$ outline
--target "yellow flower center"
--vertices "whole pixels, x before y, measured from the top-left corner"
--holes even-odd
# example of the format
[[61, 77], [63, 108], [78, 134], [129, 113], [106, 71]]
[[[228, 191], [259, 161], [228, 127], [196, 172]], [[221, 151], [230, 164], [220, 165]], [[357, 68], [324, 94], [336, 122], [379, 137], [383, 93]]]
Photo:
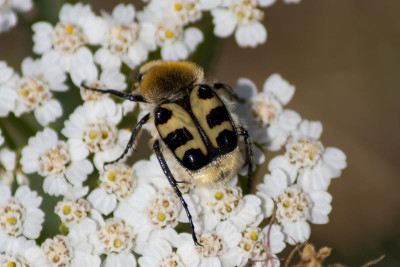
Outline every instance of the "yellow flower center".
[[119, 248], [122, 244], [121, 240], [117, 238], [116, 240], [115, 238], [113, 245], [115, 246], [113, 247]]
[[246, 251], [250, 251], [251, 247], [251, 245], [250, 244], [246, 244], [244, 247], [244, 248]]
[[169, 205], [169, 201], [168, 200], [164, 200], [163, 203], [163, 207], [167, 208]]
[[66, 205], [63, 207], [63, 213], [66, 215], [70, 213], [71, 211], [71, 210], [70, 206]]
[[225, 195], [221, 192], [217, 192], [215, 195], [215, 198], [218, 200], [222, 200], [224, 196]]
[[13, 217], [9, 217], [5, 220], [12, 225], [15, 225], [17, 223], [17, 219]]
[[53, 262], [55, 263], [59, 262], [60, 258], [58, 255], [55, 255], [53, 258]]
[[165, 215], [162, 213], [158, 213], [158, 217], [157, 215], [158, 220], [163, 221], [165, 220]]
[[287, 208], [290, 207], [291, 203], [290, 201], [286, 201], [283, 203], [283, 207]]
[[71, 25], [67, 25], [65, 28], [65, 29], [69, 34], [73, 34], [74, 30], [74, 27]]
[[252, 231], [250, 235], [251, 240], [256, 241], [258, 240], [258, 234], [254, 231]]
[[179, 3], [174, 3], [174, 9], [177, 11], [181, 11], [182, 9], [182, 5]]
[[16, 267], [16, 263], [14, 262], [9, 262], [7, 265], [7, 267]]
[[168, 30], [168, 32], [167, 30], [165, 34], [166, 38], [171, 39], [174, 35], [172, 31]]
[[89, 135], [90, 139], [95, 139], [98, 135], [97, 131], [91, 130], [93, 131], [90, 131]]
[[19, 93], [21, 96], [26, 97], [28, 96], [28, 91], [26, 90], [20, 90]]
[[110, 171], [108, 175], [108, 179], [111, 181], [114, 181], [115, 179], [115, 172], [114, 171]]

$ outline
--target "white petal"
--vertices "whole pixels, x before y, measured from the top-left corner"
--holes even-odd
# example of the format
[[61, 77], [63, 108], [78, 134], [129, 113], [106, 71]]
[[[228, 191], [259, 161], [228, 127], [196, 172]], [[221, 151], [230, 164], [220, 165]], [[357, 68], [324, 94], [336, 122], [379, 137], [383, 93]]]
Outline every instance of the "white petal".
[[265, 28], [262, 24], [258, 22], [255, 22], [250, 24], [244, 25], [239, 25], [235, 33], [235, 39], [239, 46], [244, 47], [255, 47], [259, 44], [262, 44], [266, 42], [267, 36], [267, 32]]
[[211, 14], [213, 15], [213, 23], [215, 24], [214, 33], [216, 36], [221, 37], [226, 37], [232, 34], [236, 26], [236, 21], [235, 21], [233, 13], [228, 10], [218, 8], [211, 10]]
[[43, 126], [45, 126], [49, 123], [54, 121], [62, 115], [62, 109], [61, 105], [59, 101], [55, 99], [51, 99], [46, 103], [42, 105], [37, 108], [36, 109], [34, 113], [35, 117], [39, 123]]
[[95, 208], [105, 215], [107, 215], [111, 213], [116, 207], [117, 201], [116, 196], [113, 194], [108, 194], [101, 188], [97, 188], [90, 193], [87, 199], [89, 200], [89, 201], [93, 206]]
[[187, 48], [184, 44], [180, 42], [177, 42], [173, 44], [165, 44], [161, 49], [161, 53], [163, 61], [164, 60], [176, 60], [174, 61], [185, 59], [188, 57], [189, 52]]
[[246, 100], [250, 100], [253, 96], [257, 94], [257, 88], [255, 84], [250, 79], [244, 78], [239, 78], [237, 84], [236, 88], [235, 86], [235, 91], [239, 96], [240, 97]]
[[283, 226], [283, 230], [286, 235], [286, 242], [290, 244], [290, 245], [294, 245], [305, 241], [309, 238], [311, 233], [311, 229], [308, 223], [306, 222], [297, 222], [295, 223], [284, 224]]
[[293, 96], [295, 91], [295, 87], [282, 78], [279, 74], [272, 74], [265, 82], [263, 86], [263, 91], [272, 93], [283, 105], [285, 105], [291, 100]]
[[305, 120], [300, 124], [299, 129], [299, 130], [304, 136], [309, 137], [316, 140], [319, 139], [322, 133], [323, 128], [321, 122], [317, 121], [311, 121]]
[[198, 44], [202, 42], [204, 38], [202, 32], [198, 29], [194, 27], [189, 27], [191, 28], [187, 28], [184, 33], [184, 41], [190, 52], [193, 52], [196, 48], [198, 45]]

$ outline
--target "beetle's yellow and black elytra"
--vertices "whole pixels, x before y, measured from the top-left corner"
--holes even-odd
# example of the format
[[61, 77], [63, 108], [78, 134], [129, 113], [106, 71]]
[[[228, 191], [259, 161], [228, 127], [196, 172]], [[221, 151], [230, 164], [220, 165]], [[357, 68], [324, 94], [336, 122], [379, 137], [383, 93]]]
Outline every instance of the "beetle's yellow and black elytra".
[[135, 142], [143, 124], [150, 123], [153, 147], [158, 160], [163, 171], [179, 198], [187, 214], [192, 231], [192, 236], [196, 245], [200, 245], [197, 240], [191, 214], [183, 197], [177, 185], [178, 183], [173, 174], [179, 177], [179, 182], [191, 180], [198, 184], [213, 184], [226, 182], [246, 163], [248, 167], [249, 184], [250, 189], [252, 174], [252, 142], [246, 130], [241, 124], [238, 117], [230, 110], [230, 104], [227, 96], [240, 100], [231, 88], [227, 84], [217, 83], [209, 85], [204, 82], [203, 70], [195, 64], [190, 62], [152, 61], [140, 67], [138, 78], [135, 84], [138, 94], [126, 94], [115, 90], [90, 88], [82, 84], [87, 89], [103, 93], [109, 93], [115, 96], [131, 101], [148, 103], [152, 110], [143, 117], [133, 129], [130, 139], [122, 155], [114, 161], [105, 163], [105, 165], [117, 162], [124, 157]]

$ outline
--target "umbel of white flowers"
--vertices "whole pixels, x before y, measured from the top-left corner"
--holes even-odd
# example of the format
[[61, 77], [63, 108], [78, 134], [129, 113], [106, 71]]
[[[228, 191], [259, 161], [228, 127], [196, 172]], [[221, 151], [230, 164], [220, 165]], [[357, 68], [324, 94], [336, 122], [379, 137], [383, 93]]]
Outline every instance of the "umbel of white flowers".
[[[179, 200], [170, 186], [154, 155], [130, 165], [122, 161], [103, 169], [103, 163], [115, 159], [123, 152], [131, 133], [119, 125], [123, 116], [136, 109], [146, 109], [131, 102], [118, 103], [107, 95], [84, 90], [80, 86], [83, 81], [94, 88], [113, 88], [121, 91], [127, 88], [126, 76], [119, 71], [123, 64], [133, 68], [147, 60], [148, 53], [160, 47], [162, 59], [185, 60], [204, 38], [200, 30], [189, 25], [201, 18], [203, 12], [211, 12], [216, 35], [223, 37], [234, 34], [239, 46], [254, 46], [266, 41], [266, 31], [261, 22], [263, 11], [259, 8], [274, 4], [272, 0], [234, 0], [228, 1], [194, 0], [148, 1], [143, 11], [136, 12], [133, 6], [120, 4], [109, 14], [96, 15], [89, 6], [79, 3], [75, 5], [65, 4], [61, 10], [59, 22], [55, 25], [44, 22], [33, 24], [34, 52], [40, 55], [39, 59], [25, 58], [20, 75], [4, 62], [0, 62], [0, 116], [7, 117], [11, 112], [18, 116], [25, 113], [33, 113], [36, 119], [44, 128], [31, 137], [23, 148], [13, 151], [8, 148], [0, 131], [0, 264], [7, 266], [155, 266], [239, 266], [251, 261], [257, 266], [280, 266], [278, 255], [288, 244], [293, 245], [309, 239], [311, 232], [310, 224], [328, 224], [332, 196], [327, 192], [331, 179], [339, 177], [346, 166], [346, 157], [340, 149], [324, 146], [320, 140], [322, 123], [303, 119], [297, 112], [286, 108], [294, 94], [296, 88], [276, 73], [267, 78], [261, 91], [250, 79], [240, 78], [234, 89], [245, 101], [232, 107], [247, 124], [248, 129], [256, 144], [254, 162], [258, 166], [265, 162], [264, 151], [283, 151], [279, 155], [269, 160], [268, 169], [258, 169], [264, 176], [263, 182], [257, 186], [255, 194], [244, 195], [238, 184], [238, 173], [228, 183], [210, 188], [189, 183], [181, 184], [180, 188], [192, 214], [202, 248], [194, 245], [191, 235], [181, 229], [188, 220]], [[36, 241], [42, 230], [44, 214], [40, 207], [43, 198], [30, 189], [27, 177], [33, 172], [43, 177], [42, 184], [45, 194], [61, 197], [53, 210], [69, 233], [48, 238], [39, 245]], [[62, 115], [62, 105], [52, 92], [70, 90], [65, 82], [69, 79], [80, 89], [82, 101], [65, 122], [61, 133], [48, 126]], [[99, 179], [95, 186], [84, 186], [90, 173]], [[11, 189], [13, 184], [18, 184], [15, 193]]]

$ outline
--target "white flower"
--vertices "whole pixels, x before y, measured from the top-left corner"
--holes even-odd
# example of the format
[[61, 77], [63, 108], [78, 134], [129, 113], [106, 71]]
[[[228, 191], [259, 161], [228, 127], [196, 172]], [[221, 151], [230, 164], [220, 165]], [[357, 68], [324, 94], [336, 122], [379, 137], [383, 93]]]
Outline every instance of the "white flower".
[[69, 230], [69, 235], [75, 240], [87, 240], [88, 234], [93, 232], [97, 229], [95, 220], [92, 217], [96, 218], [100, 216], [96, 210], [91, 209], [89, 202], [82, 197], [88, 193], [88, 187], [75, 187], [68, 192], [67, 196], [57, 203], [54, 211], [59, 217], [61, 221]]
[[30, 0], [6, 0], [8, 1], [4, 1], [0, 2], [0, 32], [7, 31], [11, 28], [15, 26], [17, 22], [17, 17], [15, 13], [16, 12], [25, 12], [29, 11], [32, 7], [32, 1]]
[[88, 252], [84, 250], [81, 250], [79, 244], [74, 244], [74, 242], [67, 237], [62, 235], [58, 235], [51, 239], [47, 239], [42, 243], [41, 248], [49, 266], [69, 266], [73, 267], [86, 266], [100, 266], [101, 261], [99, 257]]
[[278, 156], [271, 160], [269, 164], [269, 170], [282, 169], [289, 175], [292, 181], [297, 178], [299, 185], [306, 190], [326, 190], [328, 187], [332, 178], [340, 177], [342, 169], [346, 168], [346, 155], [339, 149], [332, 147], [325, 148], [319, 140], [322, 130], [322, 124], [319, 122], [312, 122], [305, 120], [299, 126], [297, 130], [292, 133], [293, 135], [288, 141], [285, 147], [286, 150], [285, 155]]
[[38, 238], [41, 230], [44, 219], [44, 212], [38, 208], [40, 206], [42, 199], [36, 192], [32, 191], [26, 186], [20, 186], [16, 191], [14, 196], [11, 196], [11, 190], [6, 186], [0, 184], [0, 248], [3, 242], [7, 243], [11, 237], [17, 237], [23, 235], [29, 238], [34, 239]]
[[266, 42], [267, 36], [267, 31], [260, 21], [262, 21], [264, 13], [258, 8], [265, 1], [249, 0], [231, 0], [226, 8], [222, 7], [215, 8], [211, 12], [215, 26], [214, 31], [215, 35], [219, 37], [229, 37], [235, 30], [235, 39], [239, 46], [244, 47], [253, 47]]
[[0, 117], [6, 117], [10, 111], [15, 111], [15, 106], [16, 100], [18, 96], [17, 92], [14, 90], [18, 76], [11, 67], [7, 66], [6, 62], [0, 60]]
[[239, 244], [241, 238], [241, 234], [236, 227], [229, 222], [222, 222], [213, 230], [201, 232], [199, 230], [197, 233], [199, 241], [203, 246], [195, 246], [192, 239], [191, 235], [185, 233], [179, 235], [179, 237], [177, 253], [181, 255], [186, 255], [186, 257], [191, 257], [195, 261], [200, 261], [199, 266], [219, 267], [220, 266], [239, 266], [240, 262], [240, 257], [236, 256], [234, 248]]
[[[179, 222], [189, 222], [186, 214], [179, 199], [171, 187], [164, 188], [163, 190], [157, 190], [153, 187], [147, 184], [139, 184], [138, 187], [130, 197], [126, 201], [120, 202], [117, 208], [114, 212], [114, 217], [124, 219], [128, 225], [132, 225], [137, 235], [137, 242], [140, 244], [147, 241], [150, 234], [154, 231], [162, 231], [170, 227], [176, 227]], [[197, 216], [194, 201], [187, 193], [183, 196], [189, 207], [191, 214], [195, 219]]]
[[275, 254], [279, 253], [285, 248], [284, 237], [280, 227], [275, 224], [273, 225], [267, 226], [263, 229], [254, 226], [245, 227], [247, 228], [241, 232], [242, 236], [238, 246], [234, 248], [235, 252], [234, 255], [241, 258], [240, 261], [242, 264], [246, 264], [249, 260], [252, 261], [252, 266], [258, 266], [256, 267], [267, 266], [279, 266], [279, 259]]
[[148, 52], [156, 48], [155, 35], [156, 27], [151, 23], [141, 23], [141, 24], [134, 22], [135, 12], [133, 5], [125, 5], [121, 3], [114, 8], [111, 16], [103, 11], [103, 16], [106, 22], [105, 27], [105, 34], [104, 34], [101, 42], [102, 48], [98, 49], [95, 54], [96, 61], [101, 65], [103, 69], [110, 68], [120, 69], [121, 61], [128, 65], [132, 69], [146, 60], [147, 60]]
[[121, 106], [118, 106], [114, 113], [111, 109], [103, 109], [101, 105], [95, 105], [90, 102], [86, 102], [72, 113], [67, 121], [65, 121], [65, 126], [62, 131], [63, 135], [67, 137], [71, 153], [71, 158], [74, 160], [80, 160], [87, 157], [90, 152], [95, 153], [94, 159], [94, 163], [97, 169], [102, 169], [104, 162], [114, 160], [120, 156], [124, 150], [128, 142], [130, 135], [130, 131], [126, 130], [118, 130], [116, 125], [122, 120], [122, 113]]
[[83, 45], [88, 44], [98, 44], [104, 34], [103, 20], [94, 15], [89, 5], [84, 5], [81, 3], [75, 4], [77, 5], [64, 4], [59, 13], [60, 20], [54, 27], [50, 24], [46, 22], [39, 22], [34, 24], [32, 28], [34, 32], [33, 38], [34, 42], [34, 52], [40, 54], [54, 53], [58, 55], [60, 59], [58, 63], [64, 70], [69, 71], [74, 69], [73, 61], [79, 58], [83, 59], [91, 57], [91, 51]]
[[229, 221], [240, 229], [257, 221], [262, 217], [260, 205], [261, 203], [260, 199], [254, 195], [243, 196], [242, 193], [241, 188], [235, 185], [237, 182], [237, 177], [235, 177], [228, 184], [216, 188], [204, 187], [196, 187], [194, 192], [200, 196], [201, 204], [204, 210], [201, 218], [205, 229], [213, 229], [223, 220]]
[[276, 207], [276, 218], [286, 236], [285, 241], [290, 244], [301, 243], [309, 238], [311, 231], [308, 221], [315, 224], [324, 224], [328, 223], [328, 215], [331, 211], [331, 207], [330, 203], [332, 199], [331, 195], [325, 191], [316, 191], [306, 192], [297, 185], [291, 183], [290, 178], [283, 170], [277, 169], [270, 174], [264, 176], [264, 183], [257, 185], [257, 193], [264, 201], [263, 210], [267, 218], [271, 216], [275, 205]]
[[132, 169], [127, 165], [123, 163], [116, 163], [106, 167], [106, 171], [100, 171], [100, 187], [95, 189], [89, 194], [88, 199], [97, 210], [106, 215], [110, 213], [115, 209], [117, 204], [117, 200], [122, 201], [130, 196], [134, 189], [136, 185], [136, 176]]
[[[108, 109], [108, 113], [113, 114], [117, 112], [117, 106], [110, 95], [96, 92], [86, 89], [81, 86], [83, 82], [87, 86], [99, 89], [112, 89], [121, 91], [126, 88], [125, 77], [118, 69], [112, 68], [104, 69], [100, 74], [95, 64], [91, 61], [83, 61], [75, 68], [70, 72], [72, 80], [77, 87], [80, 88], [80, 93], [83, 100], [87, 102], [91, 102], [95, 105], [101, 105], [95, 109]], [[136, 106], [136, 102], [124, 101], [123, 107], [128, 107], [125, 102], [129, 103], [129, 112]]]
[[156, 31], [155, 36], [157, 45], [161, 47], [161, 56], [163, 60], [182, 60], [187, 58], [203, 40], [203, 35], [201, 31], [194, 27], [185, 28], [179, 22], [172, 18], [167, 16], [168, 13], [157, 13], [152, 9], [145, 9], [140, 15], [139, 19], [143, 22], [153, 23], [156, 27]]
[[26, 58], [22, 63], [22, 77], [17, 82], [15, 89], [18, 94], [15, 110], [16, 117], [24, 113], [34, 111], [35, 118], [43, 127], [62, 115], [62, 108], [60, 102], [52, 97], [52, 91], [65, 91], [69, 88], [64, 83], [66, 80], [66, 76], [62, 69], [55, 63], [58, 59], [52, 55], [47, 55], [35, 61], [31, 58]]
[[25, 173], [30, 173], [37, 172], [45, 178], [43, 185], [44, 191], [51, 195], [66, 195], [70, 189], [71, 185], [80, 186], [86, 179], [88, 174], [93, 171], [93, 166], [87, 159], [74, 159], [71, 155], [71, 148], [66, 142], [58, 140], [57, 133], [49, 128], [45, 128], [42, 132], [38, 132], [36, 136], [29, 139], [29, 145], [22, 150], [22, 156], [21, 160], [22, 168]]
[[279, 150], [286, 141], [291, 132], [296, 129], [302, 118], [294, 111], [282, 108], [292, 99], [296, 87], [291, 85], [278, 74], [273, 74], [264, 82], [263, 91], [259, 94], [255, 85], [252, 81], [245, 78], [239, 79], [236, 91], [240, 97], [247, 101], [243, 104], [239, 104], [237, 110], [246, 121], [248, 125], [248, 129], [252, 138], [265, 149], [273, 151]]
[[105, 254], [106, 256], [102, 266], [108, 267], [117, 266], [129, 266], [136, 267], [136, 262], [135, 258], [131, 252], [135, 244], [134, 240], [134, 236], [132, 227], [128, 225], [122, 220], [114, 218], [111, 218], [105, 221], [99, 221], [101, 228], [90, 236], [91, 243], [95, 246], [95, 251], [99, 254]]
[[143, 251], [141, 252], [142, 256], [138, 261], [141, 266], [151, 267], [166, 266], [175, 266], [179, 267], [188, 266], [198, 266], [199, 262], [200, 261], [198, 257], [191, 257], [191, 255], [187, 253], [179, 253], [185, 248], [180, 248], [178, 242], [178, 235], [174, 229], [169, 228], [162, 232], [154, 232], [150, 237], [148, 242], [144, 245]]
[[16, 238], [12, 238], [7, 240], [7, 242], [1, 242], [6, 240], [0, 241], [0, 252], [4, 252], [0, 254], [0, 265], [9, 267], [10, 266], [28, 266], [39, 267], [46, 266], [46, 262], [43, 254], [40, 249], [33, 240], [27, 240], [23, 237]]
[[164, 15], [169, 19], [176, 21], [179, 25], [186, 25], [197, 21], [201, 19], [203, 10], [208, 10], [215, 7], [219, 4], [220, 0], [152, 0], [146, 7], [147, 10], [150, 10], [160, 16]]

